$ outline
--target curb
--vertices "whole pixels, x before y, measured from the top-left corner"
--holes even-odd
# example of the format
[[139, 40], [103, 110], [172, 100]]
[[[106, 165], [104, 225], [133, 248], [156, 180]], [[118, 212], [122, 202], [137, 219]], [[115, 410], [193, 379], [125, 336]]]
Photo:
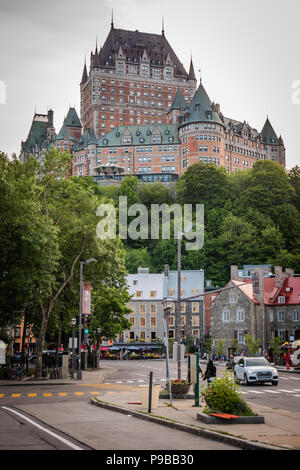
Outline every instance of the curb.
[[283, 448], [261, 443], [254, 442], [232, 436], [219, 433], [218, 432], [183, 424], [169, 419], [155, 416], [151, 414], [146, 414], [116, 405], [111, 404], [106, 402], [100, 401], [93, 397], [90, 401], [92, 405], [104, 408], [113, 411], [133, 416], [137, 418], [152, 422], [169, 427], [170, 428], [218, 441], [229, 444], [242, 449], [243, 450], [287, 450]]
[[231, 425], [232, 424], [260, 424], [265, 422], [264, 418], [265, 417], [260, 415], [256, 416], [240, 416], [232, 420], [228, 420], [205, 414], [200, 412], [201, 413], [197, 413], [197, 420], [202, 422], [206, 424], [221, 424], [219, 423]]

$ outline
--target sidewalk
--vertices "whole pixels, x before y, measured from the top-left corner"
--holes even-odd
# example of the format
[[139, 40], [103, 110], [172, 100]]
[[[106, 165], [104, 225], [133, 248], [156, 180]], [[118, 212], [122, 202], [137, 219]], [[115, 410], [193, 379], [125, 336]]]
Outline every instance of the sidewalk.
[[256, 424], [235, 424], [231, 422], [224, 424], [206, 424], [197, 420], [197, 414], [203, 410], [204, 405], [200, 400], [200, 407], [194, 407], [194, 399], [174, 399], [171, 407], [168, 398], [160, 398], [157, 406], [150, 415], [147, 409], [138, 404], [141, 400], [138, 386], [108, 386], [103, 383], [109, 368], [103, 366], [100, 370], [90, 371], [82, 371], [82, 382], [75, 379], [30, 380], [16, 381], [1, 381], [0, 385], [39, 385], [43, 384], [52, 385], [64, 384], [93, 385], [99, 389], [99, 394], [91, 399], [92, 404], [137, 417], [146, 420], [154, 421], [162, 425], [174, 427], [181, 430], [228, 443], [244, 449], [269, 449], [282, 450], [287, 449], [300, 450], [300, 412], [275, 409], [246, 400], [257, 414], [264, 416], [266, 423]]
[[181, 429], [187, 432], [197, 433], [207, 437], [229, 443], [245, 449], [253, 449], [258, 448], [265, 449], [269, 448], [278, 450], [289, 449], [300, 450], [300, 413], [274, 409], [270, 407], [249, 403], [254, 411], [265, 418], [265, 424], [237, 424], [231, 423], [214, 425], [201, 422], [197, 420], [197, 414], [203, 410], [204, 404], [199, 407], [194, 407], [194, 399], [174, 399], [172, 408], [167, 398], [159, 399], [158, 408], [153, 409], [150, 415], [147, 409], [135, 403], [141, 402], [138, 387], [132, 387], [132, 390], [119, 390], [115, 392], [109, 392], [104, 389], [98, 395], [91, 400], [94, 405], [101, 406], [116, 411], [132, 415], [142, 419], [150, 420]]

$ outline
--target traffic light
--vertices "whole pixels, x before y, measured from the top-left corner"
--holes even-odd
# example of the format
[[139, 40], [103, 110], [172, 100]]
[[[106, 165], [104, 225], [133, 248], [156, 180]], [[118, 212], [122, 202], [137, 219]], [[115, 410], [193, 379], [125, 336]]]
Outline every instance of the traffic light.
[[89, 330], [89, 318], [90, 317], [86, 316], [84, 318], [84, 344], [88, 344]]

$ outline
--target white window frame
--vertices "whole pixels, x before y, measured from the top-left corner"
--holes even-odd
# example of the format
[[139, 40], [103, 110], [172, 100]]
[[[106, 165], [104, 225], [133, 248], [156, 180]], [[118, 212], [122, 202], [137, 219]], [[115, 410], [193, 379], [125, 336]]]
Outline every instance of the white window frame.
[[242, 307], [238, 307], [238, 309], [236, 311], [236, 321], [239, 322], [244, 322], [245, 320], [245, 311]]
[[227, 309], [223, 309], [222, 312], [222, 322], [225, 323], [229, 323], [230, 321], [230, 311]]

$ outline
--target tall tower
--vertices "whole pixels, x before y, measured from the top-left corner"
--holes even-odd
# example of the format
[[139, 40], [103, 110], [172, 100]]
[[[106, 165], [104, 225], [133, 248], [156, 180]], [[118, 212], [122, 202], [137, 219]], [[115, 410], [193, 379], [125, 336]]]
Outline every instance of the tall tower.
[[192, 64], [188, 74], [165, 37], [164, 25], [161, 34], [155, 34], [116, 29], [112, 18], [110, 31], [102, 47], [91, 52], [89, 69], [84, 65], [80, 87], [81, 93], [81, 120], [84, 128], [93, 129], [97, 138], [103, 136], [114, 128], [121, 126], [165, 124], [167, 120], [167, 112], [171, 107], [172, 103], [179, 88], [184, 100], [188, 103], [196, 91], [196, 80]]

